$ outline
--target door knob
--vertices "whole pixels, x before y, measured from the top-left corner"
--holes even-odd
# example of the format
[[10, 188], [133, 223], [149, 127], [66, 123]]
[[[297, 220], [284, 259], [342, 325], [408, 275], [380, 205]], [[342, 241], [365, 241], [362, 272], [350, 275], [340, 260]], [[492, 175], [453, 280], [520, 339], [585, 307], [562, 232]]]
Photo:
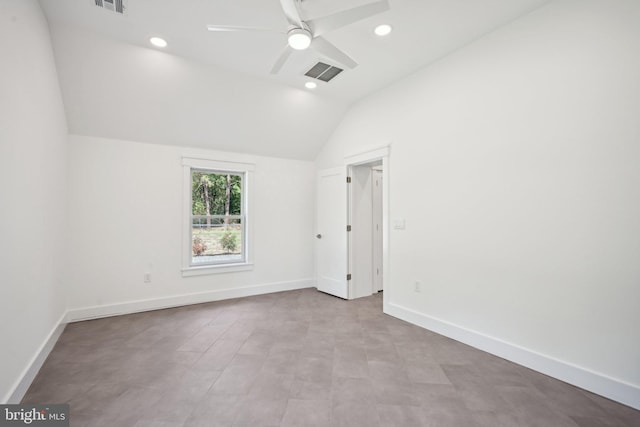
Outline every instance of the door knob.
[[322, 237], [322, 235], [321, 234], [317, 234], [316, 237], [317, 239], [321, 239]]

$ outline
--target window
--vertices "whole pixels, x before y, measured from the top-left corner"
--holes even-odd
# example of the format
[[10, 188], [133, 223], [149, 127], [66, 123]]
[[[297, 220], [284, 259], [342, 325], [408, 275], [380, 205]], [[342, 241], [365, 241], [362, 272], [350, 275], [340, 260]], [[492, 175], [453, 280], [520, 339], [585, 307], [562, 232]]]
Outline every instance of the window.
[[250, 269], [249, 257], [250, 253], [249, 246], [248, 191], [252, 165], [237, 163], [185, 158], [183, 160], [185, 184], [185, 216], [187, 220], [185, 230], [185, 245], [183, 259], [183, 275], [204, 274]]
[[228, 172], [192, 169], [191, 203], [192, 207], [191, 224], [192, 260], [190, 265], [202, 265], [225, 264], [244, 261], [244, 225], [242, 203], [243, 174], [239, 174]]

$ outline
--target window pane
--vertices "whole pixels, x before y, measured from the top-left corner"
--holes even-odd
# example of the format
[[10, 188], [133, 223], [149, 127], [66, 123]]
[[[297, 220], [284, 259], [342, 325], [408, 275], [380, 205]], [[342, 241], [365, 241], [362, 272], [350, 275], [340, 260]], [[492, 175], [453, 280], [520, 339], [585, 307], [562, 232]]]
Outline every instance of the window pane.
[[217, 173], [209, 173], [206, 171], [194, 171], [192, 173], [192, 215], [241, 215], [242, 197], [242, 178], [240, 175]]
[[224, 263], [243, 261], [243, 232], [242, 219], [239, 217], [213, 217], [209, 218], [197, 217], [192, 220], [192, 264], [201, 264]]

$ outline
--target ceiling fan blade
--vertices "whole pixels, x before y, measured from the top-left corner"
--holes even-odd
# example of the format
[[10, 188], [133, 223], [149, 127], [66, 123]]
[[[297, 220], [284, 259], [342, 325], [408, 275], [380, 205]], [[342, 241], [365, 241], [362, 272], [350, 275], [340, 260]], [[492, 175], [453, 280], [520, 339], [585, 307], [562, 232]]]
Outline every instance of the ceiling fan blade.
[[247, 31], [268, 32], [283, 33], [282, 31], [266, 28], [253, 27], [239, 26], [212, 25], [207, 25], [207, 30], [213, 32], [224, 32]]
[[327, 40], [322, 37], [315, 37], [312, 42], [311, 47], [318, 52], [323, 55], [349, 68], [354, 68], [359, 64], [355, 61], [345, 53]]
[[272, 68], [270, 73], [273, 74], [277, 74], [280, 70], [289, 57], [293, 51], [293, 50], [288, 44]]
[[382, 12], [389, 10], [389, 5], [388, 0], [382, 0], [360, 6], [320, 18], [305, 21], [315, 36], [319, 36], [328, 32], [367, 18]]
[[302, 21], [297, 5], [297, 0], [280, 0], [281, 6], [289, 23], [299, 28], [303, 27]]

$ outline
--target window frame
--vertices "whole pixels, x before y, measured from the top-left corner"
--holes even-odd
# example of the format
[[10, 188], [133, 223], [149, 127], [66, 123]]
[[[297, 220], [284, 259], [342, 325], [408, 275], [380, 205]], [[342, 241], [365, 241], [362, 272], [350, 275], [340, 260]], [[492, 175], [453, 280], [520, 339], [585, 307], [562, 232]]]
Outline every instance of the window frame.
[[[245, 198], [245, 188], [246, 174], [237, 172], [195, 168], [190, 168], [190, 190], [192, 190], [193, 176], [194, 173], [200, 173], [212, 175], [231, 175], [240, 177], [241, 192], [240, 215], [231, 215], [227, 216], [217, 214], [208, 216], [212, 219], [219, 218], [240, 219], [240, 223], [242, 232], [242, 250], [240, 260], [235, 261], [216, 261], [205, 263], [193, 263], [193, 253], [189, 265], [190, 268], [195, 267], [214, 266], [228, 264], [226, 265], [244, 264], [246, 260], [246, 245], [247, 241], [246, 237]], [[194, 215], [191, 208], [190, 215], [189, 240], [193, 245], [193, 220], [197, 217], [207, 218], [207, 215]], [[190, 205], [193, 206], [193, 191], [190, 191]]]
[[[183, 157], [183, 237], [182, 260], [182, 277], [199, 275], [214, 274], [249, 270], [253, 269], [252, 254], [252, 246], [253, 242], [252, 229], [251, 206], [250, 206], [253, 175], [255, 165], [251, 163], [234, 162], [192, 157]], [[204, 172], [214, 174], [231, 174], [241, 176], [242, 195], [241, 200], [241, 222], [243, 230], [242, 259], [238, 261], [209, 263], [203, 264], [194, 264], [192, 254], [192, 224], [193, 219], [192, 204], [192, 172]]]

